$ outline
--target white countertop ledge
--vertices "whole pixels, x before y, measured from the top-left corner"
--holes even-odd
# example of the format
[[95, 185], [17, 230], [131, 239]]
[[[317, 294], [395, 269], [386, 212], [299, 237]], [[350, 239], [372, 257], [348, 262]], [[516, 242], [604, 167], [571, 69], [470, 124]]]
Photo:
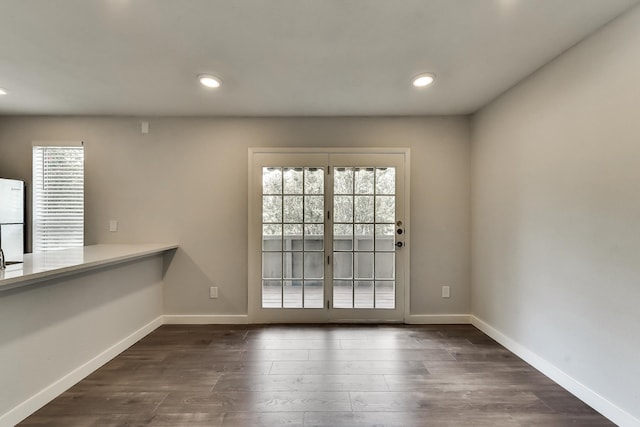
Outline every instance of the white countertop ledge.
[[177, 249], [178, 245], [174, 244], [160, 243], [156, 244], [104, 244], [29, 254], [24, 254], [24, 263], [9, 265], [4, 270], [0, 270], [0, 292], [77, 273], [151, 256], [172, 250]]

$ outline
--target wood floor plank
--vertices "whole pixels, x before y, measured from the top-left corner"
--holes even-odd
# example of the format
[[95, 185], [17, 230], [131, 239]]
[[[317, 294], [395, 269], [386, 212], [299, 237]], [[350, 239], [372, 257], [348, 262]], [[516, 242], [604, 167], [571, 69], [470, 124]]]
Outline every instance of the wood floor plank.
[[[528, 391], [532, 390], [531, 383], [527, 382], [525, 377], [521, 380], [514, 380], [515, 377], [511, 375], [500, 375], [493, 372], [476, 373], [435, 374], [425, 375], [383, 375], [390, 391], [420, 391], [429, 390], [452, 391], [506, 390], [515, 391]], [[541, 391], [556, 391], [560, 387], [548, 380], [536, 384], [535, 389]]]
[[595, 415], [563, 414], [565, 413], [543, 414], [522, 413], [513, 412], [510, 416], [522, 427], [568, 427], [572, 426], [577, 427], [615, 427], [615, 423], [611, 422], [599, 414]]
[[[345, 349], [367, 349], [371, 350], [386, 349], [394, 350], [397, 349], [433, 349], [434, 347], [433, 343], [426, 342], [411, 338], [389, 339], [380, 339], [372, 338], [370, 339], [344, 339], [340, 340], [340, 348]], [[440, 344], [436, 344], [436, 348], [440, 348]]]
[[295, 392], [251, 392], [170, 393], [157, 409], [157, 413], [177, 413], [181, 411], [194, 412], [290, 412], [319, 411], [351, 411], [351, 404], [348, 392], [309, 392], [297, 391]]
[[247, 347], [254, 351], [261, 349], [270, 350], [305, 350], [318, 349], [322, 350], [327, 349], [335, 349], [340, 348], [340, 342], [336, 340], [308, 339], [283, 339], [271, 338], [269, 339], [258, 339], [247, 343]]
[[532, 368], [523, 363], [519, 360], [504, 360], [500, 362], [488, 360], [480, 361], [443, 361], [431, 360], [422, 362], [426, 369], [432, 374], [456, 374], [473, 373], [492, 372], [503, 375], [516, 375], [531, 371]]
[[206, 369], [211, 371], [220, 373], [233, 372], [239, 373], [240, 372], [258, 375], [269, 373], [272, 368], [273, 361], [259, 361], [249, 361], [227, 362], [210, 362], [204, 363], [202, 369]]
[[316, 375], [258, 375], [224, 374], [217, 382], [213, 390], [217, 392], [245, 391], [262, 392], [293, 391], [321, 391], [325, 392], [342, 391], [388, 391], [387, 383], [383, 375], [358, 375], [350, 374], [334, 375], [330, 374]]
[[247, 360], [268, 361], [309, 360], [309, 349], [256, 349], [256, 350], [247, 352], [243, 359]]
[[362, 375], [391, 374], [428, 374], [427, 370], [421, 362], [417, 361], [366, 361], [366, 363], [361, 361], [314, 361], [274, 361], [270, 374], [358, 374]]
[[516, 392], [507, 390], [501, 391], [474, 391], [444, 392], [436, 389], [428, 391], [408, 392], [351, 392], [353, 411], [421, 411], [430, 410], [451, 411], [472, 410], [485, 413], [508, 413], [511, 409], [521, 412], [549, 413], [553, 411], [531, 392]]
[[220, 413], [160, 413], [153, 416], [145, 426], [152, 427], [175, 427], [179, 426], [198, 427], [218, 427], [222, 425], [224, 414]]
[[354, 361], [417, 361], [440, 360], [456, 360], [454, 356], [446, 350], [440, 349], [377, 349], [375, 352], [370, 349], [337, 349], [330, 352], [323, 350], [309, 350], [309, 360], [331, 360]]
[[486, 427], [521, 427], [521, 425], [507, 414], [450, 413], [446, 414], [425, 411], [423, 412], [331, 412], [327, 413], [319, 412], [309, 412], [304, 414], [304, 426], [315, 427], [371, 427], [375, 426], [394, 427], [459, 427], [463, 426]]
[[21, 423], [25, 426], [167, 427], [172, 426], [331, 426], [440, 427], [477, 426], [518, 427], [567, 426], [594, 427], [614, 425], [602, 416], [471, 325], [165, 325], [153, 332]]
[[[123, 414], [111, 413], [113, 414], [93, 415], [87, 415], [81, 414], [48, 416], [40, 415], [31, 417], [19, 424], [20, 426], [37, 427], [122, 427], [145, 427], [150, 426], [153, 421], [154, 416], [150, 414]], [[211, 427], [217, 427], [214, 423]]]
[[533, 392], [538, 398], [554, 410], [563, 412], [568, 415], [588, 415], [592, 416], [597, 414], [597, 412], [589, 406], [583, 402], [566, 393], [564, 390], [557, 388], [553, 390], [547, 390], [539, 389]]
[[162, 367], [145, 367], [131, 371], [99, 371], [91, 375], [71, 389], [75, 392], [87, 392], [99, 390], [103, 392], [154, 392], [161, 391], [165, 392], [172, 391], [210, 391], [223, 374], [201, 369], [173, 369]]
[[168, 395], [167, 393], [157, 392], [108, 392], [95, 391], [86, 393], [67, 392], [55, 399], [39, 411], [38, 414], [45, 417], [53, 417], [61, 415], [88, 415], [92, 416], [99, 415], [122, 414], [142, 415], [147, 414], [152, 414]]
[[163, 366], [177, 366], [187, 365], [191, 363], [197, 364], [201, 363], [218, 362], [234, 362], [246, 360], [247, 350], [223, 349], [208, 349], [195, 348], [197, 349], [179, 350], [173, 350], [168, 353], [165, 359], [162, 363]]
[[225, 413], [221, 425], [225, 427], [259, 427], [298, 426], [304, 425], [304, 412], [299, 412], [232, 412]]
[[[157, 414], [144, 426], [153, 427], [175, 427], [179, 426], [198, 427], [217, 427], [222, 426], [222, 420], [225, 414], [191, 413], [181, 413], [177, 414]], [[127, 426], [129, 424], [123, 424]]]

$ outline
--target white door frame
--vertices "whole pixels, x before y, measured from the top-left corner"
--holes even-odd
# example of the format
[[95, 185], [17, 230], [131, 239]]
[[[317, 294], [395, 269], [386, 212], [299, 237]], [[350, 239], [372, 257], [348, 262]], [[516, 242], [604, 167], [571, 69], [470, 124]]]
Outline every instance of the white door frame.
[[397, 270], [402, 269], [403, 283], [403, 318], [385, 319], [383, 315], [379, 318], [366, 319], [358, 318], [357, 313], [358, 309], [350, 309], [357, 315], [338, 318], [330, 317], [330, 312], [337, 309], [281, 309], [278, 314], [274, 315], [276, 309], [263, 309], [260, 288], [256, 283], [261, 282], [261, 245], [262, 233], [260, 216], [257, 210], [261, 210], [261, 203], [257, 203], [257, 198], [263, 194], [256, 194], [256, 188], [262, 188], [262, 175], [256, 173], [255, 162], [262, 154], [277, 154], [293, 160], [304, 155], [319, 161], [325, 154], [327, 159], [331, 154], [342, 155], [401, 154], [404, 159], [404, 189], [401, 199], [403, 203], [404, 216], [403, 220], [405, 230], [410, 231], [410, 149], [406, 148], [349, 148], [324, 147], [320, 148], [248, 148], [248, 313], [248, 323], [265, 323], [284, 322], [293, 323], [343, 321], [356, 322], [367, 322], [406, 321], [410, 315], [410, 232], [404, 234], [401, 262], [397, 264]]

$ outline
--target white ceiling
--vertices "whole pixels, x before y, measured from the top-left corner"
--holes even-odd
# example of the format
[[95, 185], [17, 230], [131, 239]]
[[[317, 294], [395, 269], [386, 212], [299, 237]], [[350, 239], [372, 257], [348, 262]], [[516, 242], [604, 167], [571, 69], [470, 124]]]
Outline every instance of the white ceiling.
[[[0, 114], [79, 114], [151, 116], [156, 115], [222, 115], [226, 116], [325, 115], [418, 115], [463, 114], [474, 112], [547, 62], [638, 2], [636, 0], [180, 0], [0, 0], [0, 85], [10, 93], [0, 97]], [[203, 89], [196, 80], [197, 73], [210, 72], [223, 78], [223, 86], [215, 91]], [[427, 70], [438, 75], [434, 85], [418, 91], [410, 85], [410, 77]]]

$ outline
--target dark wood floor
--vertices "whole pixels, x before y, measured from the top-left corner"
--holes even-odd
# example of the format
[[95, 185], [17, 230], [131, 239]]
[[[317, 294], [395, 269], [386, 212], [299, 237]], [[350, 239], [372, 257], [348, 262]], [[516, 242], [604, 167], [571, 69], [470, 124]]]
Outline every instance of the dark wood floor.
[[433, 326], [382, 325], [262, 326], [190, 326], [166, 325], [155, 331], [20, 424], [26, 426], [337, 426], [609, 426], [613, 424], [472, 326], [465, 325]]

